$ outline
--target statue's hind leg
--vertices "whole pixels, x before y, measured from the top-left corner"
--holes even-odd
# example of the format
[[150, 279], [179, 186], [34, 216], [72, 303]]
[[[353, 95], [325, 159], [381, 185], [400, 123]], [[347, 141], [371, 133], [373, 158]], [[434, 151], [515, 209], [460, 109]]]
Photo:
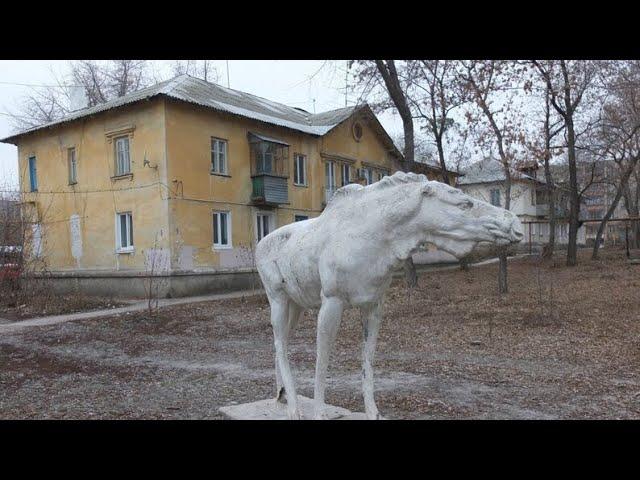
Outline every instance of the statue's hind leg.
[[287, 333], [289, 329], [288, 322], [288, 302], [285, 298], [271, 301], [271, 321], [273, 329], [277, 368], [281, 376], [281, 380], [287, 393], [287, 406], [289, 419], [300, 419], [300, 415], [298, 407], [298, 402], [293, 377], [289, 365], [286, 348], [287, 342]]
[[[288, 338], [291, 336], [304, 312], [304, 310], [291, 300], [288, 305], [288, 320], [286, 330], [284, 334], [284, 347], [285, 355], [288, 355]], [[276, 401], [278, 402], [285, 403], [286, 395], [286, 390], [283, 384], [281, 374], [279, 368], [277, 358], [275, 363], [276, 371], [276, 382], [277, 386], [276, 393]]]
[[330, 354], [334, 345], [337, 332], [340, 324], [343, 308], [343, 301], [334, 296], [329, 298], [322, 296], [322, 304], [318, 315], [317, 336], [317, 352], [315, 382], [314, 397], [314, 415], [315, 419], [322, 419], [326, 418], [324, 414], [325, 402], [326, 377]]
[[381, 419], [374, 398], [373, 364], [380, 324], [382, 319], [381, 304], [379, 303], [371, 307], [362, 308], [363, 336], [363, 356], [362, 379], [364, 402], [367, 419]]

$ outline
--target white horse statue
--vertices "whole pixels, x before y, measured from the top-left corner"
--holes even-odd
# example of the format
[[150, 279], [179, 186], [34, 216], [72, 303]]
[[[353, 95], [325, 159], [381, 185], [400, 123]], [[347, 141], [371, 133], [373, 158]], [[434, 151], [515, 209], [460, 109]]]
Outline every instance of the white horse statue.
[[424, 175], [399, 172], [367, 187], [353, 184], [338, 189], [319, 217], [287, 225], [273, 231], [258, 243], [255, 254], [258, 271], [270, 303], [276, 355], [277, 401], [283, 402], [286, 397], [288, 418], [300, 419], [296, 390], [287, 355], [288, 338], [306, 309], [319, 308], [317, 331], [317, 351], [314, 398], [314, 415], [316, 419], [326, 418], [325, 407], [326, 376], [329, 359], [344, 309], [354, 307], [361, 308], [364, 334], [362, 379], [366, 417], [371, 420], [381, 418], [374, 400], [373, 361], [381, 318], [381, 305], [393, 275], [413, 253], [423, 249], [430, 244], [460, 259], [483, 246], [504, 246], [519, 242], [523, 236], [521, 223], [513, 213], [471, 197], [443, 183], [428, 180]]

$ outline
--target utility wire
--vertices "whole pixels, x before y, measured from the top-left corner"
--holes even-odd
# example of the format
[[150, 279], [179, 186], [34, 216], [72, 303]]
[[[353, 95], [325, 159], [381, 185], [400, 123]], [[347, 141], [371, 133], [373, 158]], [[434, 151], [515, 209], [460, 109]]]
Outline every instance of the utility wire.
[[31, 87], [54, 88], [82, 87], [84, 86], [82, 85], [69, 84], [65, 85], [59, 85], [37, 84], [32, 84], [13, 82], [0, 81], [1, 86], [2, 85], [22, 86]]

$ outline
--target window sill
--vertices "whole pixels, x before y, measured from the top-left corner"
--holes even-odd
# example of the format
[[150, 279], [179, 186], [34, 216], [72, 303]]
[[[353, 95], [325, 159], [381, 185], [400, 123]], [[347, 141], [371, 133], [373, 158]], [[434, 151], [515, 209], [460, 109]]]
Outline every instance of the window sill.
[[125, 179], [133, 180], [133, 173], [126, 173], [128, 174], [116, 175], [112, 176], [111, 179], [113, 181]]
[[297, 187], [301, 187], [308, 188], [308, 184], [303, 184], [295, 183], [294, 181], [293, 185]]
[[222, 177], [231, 178], [231, 175], [223, 173], [216, 172], [210, 171], [210, 175], [214, 176], [218, 176]]
[[77, 184], [78, 182], [77, 181], [75, 182], [71, 182], [67, 185], [72, 186], [78, 185]]
[[129, 247], [125, 248], [118, 248], [116, 249], [116, 253], [121, 254], [131, 254], [135, 253], [135, 247]]
[[234, 246], [230, 245], [213, 245], [212, 247], [212, 251], [223, 250], [232, 250]]

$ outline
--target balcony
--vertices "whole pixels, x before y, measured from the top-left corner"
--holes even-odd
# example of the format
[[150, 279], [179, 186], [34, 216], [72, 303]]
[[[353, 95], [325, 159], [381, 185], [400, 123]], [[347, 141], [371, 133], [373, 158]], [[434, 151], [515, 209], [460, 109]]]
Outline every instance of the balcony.
[[275, 206], [288, 203], [288, 163], [289, 145], [279, 140], [250, 132], [248, 136], [250, 147], [250, 156], [252, 188], [251, 202], [258, 205]]
[[278, 176], [267, 174], [252, 175], [252, 195], [251, 199], [253, 203], [261, 205], [268, 205], [275, 206], [288, 203], [288, 182], [287, 177]]
[[[548, 217], [550, 213], [549, 204], [537, 204], [536, 207], [536, 215], [539, 216]], [[555, 207], [555, 214], [556, 218], [564, 218], [568, 215], [568, 211], [566, 207], [557, 205]]]
[[536, 205], [536, 215], [539, 216], [547, 216], [549, 213], [549, 205], [547, 204], [540, 204]]

